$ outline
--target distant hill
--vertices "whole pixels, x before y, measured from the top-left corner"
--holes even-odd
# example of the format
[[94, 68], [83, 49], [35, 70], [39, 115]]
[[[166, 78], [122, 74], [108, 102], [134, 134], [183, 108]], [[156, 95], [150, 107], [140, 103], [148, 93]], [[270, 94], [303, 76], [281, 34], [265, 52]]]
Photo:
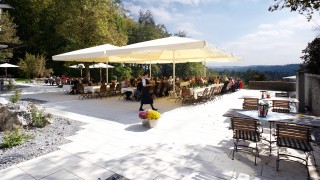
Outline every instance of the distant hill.
[[299, 70], [300, 64], [289, 64], [287, 65], [276, 65], [268, 66], [264, 65], [254, 66], [227, 66], [209, 67], [209, 68], [219, 72], [227, 70], [232, 71], [240, 72], [244, 72], [248, 70], [249, 69], [264, 73], [265, 72], [282, 72], [286, 74], [288, 73], [289, 74], [295, 75], [295, 73]]
[[241, 78], [246, 80], [247, 82], [253, 78], [254, 72], [260, 73], [259, 78], [265, 80], [280, 80], [284, 77], [291, 76], [297, 75], [296, 74], [300, 67], [300, 64], [289, 64], [287, 65], [276, 65], [268, 66], [264, 65], [256, 66], [226, 66], [214, 67], [210, 67], [208, 68], [215, 70], [213, 71], [219, 72], [220, 75], [224, 75], [234, 77], [241, 77]]

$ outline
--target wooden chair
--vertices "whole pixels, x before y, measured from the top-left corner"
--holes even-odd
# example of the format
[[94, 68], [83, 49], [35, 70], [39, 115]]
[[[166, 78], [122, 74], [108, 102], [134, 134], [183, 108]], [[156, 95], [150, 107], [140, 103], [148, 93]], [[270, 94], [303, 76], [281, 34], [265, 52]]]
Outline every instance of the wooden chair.
[[216, 100], [215, 91], [215, 87], [211, 87], [209, 93], [209, 100], [212, 101]]
[[[234, 153], [239, 151], [240, 150], [248, 151], [250, 148], [252, 153], [255, 155], [255, 165], [257, 165], [256, 160], [257, 155], [259, 158], [259, 150], [257, 144], [257, 143], [261, 141], [261, 133], [259, 129], [259, 125], [258, 121], [253, 119], [235, 118], [231, 118], [231, 128], [233, 131], [233, 136], [234, 148], [232, 152], [232, 160], [234, 160]], [[241, 145], [238, 143], [242, 140], [243, 141], [249, 141], [254, 143], [257, 145], [254, 147], [249, 147], [249, 145], [244, 145], [246, 144]], [[243, 149], [242, 149], [238, 147], [243, 147]]]
[[273, 112], [288, 113], [290, 112], [290, 108], [289, 101], [283, 100], [273, 100], [272, 103], [272, 110]]
[[113, 82], [110, 86], [109, 91], [108, 89], [108, 94], [109, 96], [113, 96], [117, 93], [115, 93], [116, 89], [116, 84], [114, 83]]
[[176, 85], [175, 86], [175, 92], [174, 99], [175, 97], [175, 102], [183, 100], [182, 99], [182, 94], [180, 86]]
[[259, 99], [257, 98], [244, 98], [243, 107], [243, 109], [248, 110], [258, 110], [258, 105]]
[[191, 92], [189, 88], [183, 88], [181, 94], [181, 96], [182, 100], [181, 98], [182, 105], [185, 104], [190, 104], [194, 102], [194, 97], [191, 93]]
[[114, 92], [116, 96], [117, 95], [120, 95], [121, 93], [121, 84], [117, 84]]
[[99, 96], [102, 100], [102, 97], [107, 97], [107, 86], [104, 84], [103, 83], [100, 87], [100, 90], [98, 94], [97, 93], [97, 98]]
[[80, 84], [80, 82], [77, 86], [77, 90], [80, 94], [79, 99], [81, 98], [83, 100], [85, 98], [89, 98], [90, 94], [89, 96], [89, 93], [85, 92], [83, 84]]
[[283, 93], [275, 93], [275, 97], [285, 97], [289, 98], [289, 93], [285, 92], [281, 92]]
[[[316, 163], [315, 158], [313, 152], [313, 148], [310, 142], [311, 142], [311, 128], [309, 127], [292, 124], [277, 123], [276, 128], [276, 140], [278, 148], [277, 152], [276, 167], [278, 172], [281, 159], [282, 160], [286, 160], [298, 162], [304, 165], [307, 169], [308, 173], [308, 178], [309, 176], [308, 165], [308, 159], [310, 155], [313, 156], [314, 161], [316, 166]], [[289, 148], [297, 150], [302, 151], [305, 153], [306, 157], [304, 158], [296, 156], [283, 152], [280, 153], [280, 148]]]
[[204, 91], [198, 94], [198, 102], [206, 102], [209, 98], [209, 88], [205, 88]]

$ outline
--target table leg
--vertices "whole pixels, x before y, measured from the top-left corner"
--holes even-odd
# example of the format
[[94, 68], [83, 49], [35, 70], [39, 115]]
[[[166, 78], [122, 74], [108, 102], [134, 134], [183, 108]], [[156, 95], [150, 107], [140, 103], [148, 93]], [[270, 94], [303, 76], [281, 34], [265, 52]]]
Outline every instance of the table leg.
[[272, 130], [271, 123], [273, 122], [269, 122], [270, 134], [269, 148], [270, 151], [269, 156], [271, 156], [272, 147], [271, 146], [272, 142], [271, 138], [272, 134]]

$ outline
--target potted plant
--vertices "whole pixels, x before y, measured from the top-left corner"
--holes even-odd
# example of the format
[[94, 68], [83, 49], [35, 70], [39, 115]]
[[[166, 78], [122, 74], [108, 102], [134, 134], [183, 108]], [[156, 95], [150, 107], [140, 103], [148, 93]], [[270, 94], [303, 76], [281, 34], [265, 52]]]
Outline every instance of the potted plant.
[[269, 104], [267, 103], [262, 103], [262, 102], [258, 104], [258, 116], [261, 117], [266, 117], [269, 109]]
[[160, 113], [154, 110], [145, 110], [147, 111], [143, 111], [139, 113], [139, 116], [142, 120], [142, 125], [147, 127], [152, 128], [156, 126], [159, 118], [160, 118]]

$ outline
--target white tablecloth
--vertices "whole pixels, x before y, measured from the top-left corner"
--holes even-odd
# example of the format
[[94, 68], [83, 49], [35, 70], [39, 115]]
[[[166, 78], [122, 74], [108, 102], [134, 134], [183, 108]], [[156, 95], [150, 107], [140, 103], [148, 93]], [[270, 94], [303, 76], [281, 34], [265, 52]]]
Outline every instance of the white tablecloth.
[[128, 87], [126, 88], [121, 88], [121, 93], [126, 93], [124, 92], [131, 91], [133, 94], [136, 89], [136, 87]]
[[191, 93], [193, 93], [194, 98], [197, 99], [199, 93], [203, 92], [205, 89], [206, 88], [208, 87], [204, 87], [202, 88], [195, 88], [191, 89]]
[[84, 88], [85, 92], [89, 92], [93, 93], [94, 92], [98, 92], [100, 90], [100, 86], [87, 86], [85, 87]]
[[62, 89], [64, 93], [69, 93], [71, 90], [73, 86], [74, 85], [63, 85]]
[[222, 84], [213, 84], [207, 87], [200, 88], [193, 88], [191, 89], [191, 93], [193, 93], [194, 98], [197, 99], [199, 93], [203, 92], [206, 88], [208, 88], [209, 92], [212, 86], [213, 87], [218, 87]]

